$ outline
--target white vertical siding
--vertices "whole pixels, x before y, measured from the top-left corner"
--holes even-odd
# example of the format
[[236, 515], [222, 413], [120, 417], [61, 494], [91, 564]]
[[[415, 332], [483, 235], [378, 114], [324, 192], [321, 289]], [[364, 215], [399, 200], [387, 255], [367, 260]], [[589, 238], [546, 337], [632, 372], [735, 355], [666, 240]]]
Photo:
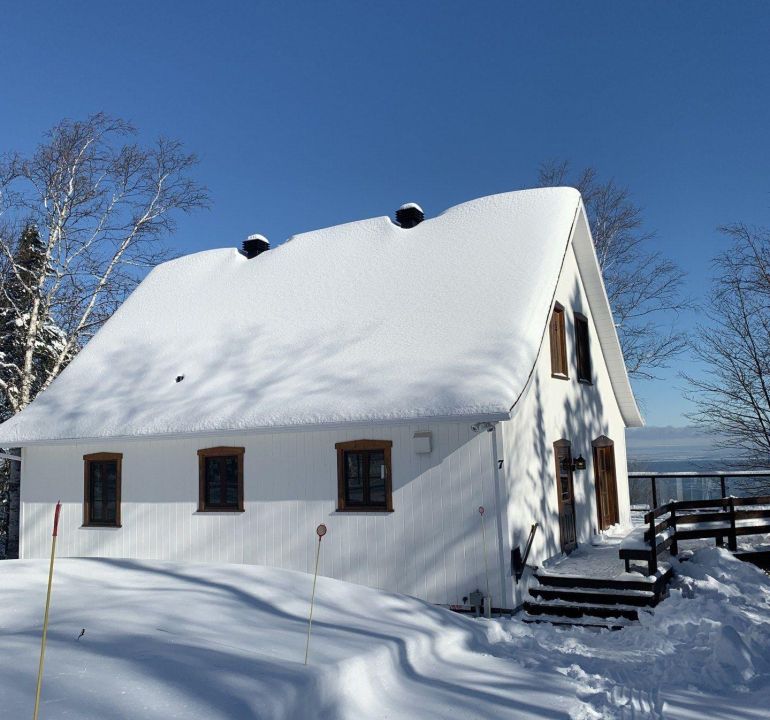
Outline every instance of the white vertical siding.
[[[488, 507], [487, 554], [493, 598], [500, 598], [495, 529], [492, 463], [489, 434], [475, 435], [467, 422], [351, 426], [343, 429], [249, 434], [241, 436], [123, 441], [28, 447], [24, 452], [22, 492], [23, 514], [22, 537], [24, 558], [48, 556], [53, 503], [61, 497], [63, 510], [58, 552], [61, 556], [94, 556], [261, 564], [311, 572], [315, 555], [315, 527], [322, 521], [330, 528], [322, 549], [321, 573], [345, 580], [418, 596], [433, 602], [456, 603], [477, 587], [484, 589], [478, 504]], [[336, 442], [365, 438], [392, 440], [393, 513], [336, 513], [337, 483]], [[198, 449], [220, 445], [244, 446], [245, 513], [197, 513], [198, 487]], [[102, 451], [123, 452], [121, 529], [82, 528], [83, 454]], [[415, 454], [411, 438], [418, 429], [432, 431], [433, 451], [429, 454]]]
[[[586, 470], [573, 473], [578, 543], [588, 543], [598, 526], [592, 448], [592, 441], [604, 434], [614, 441], [620, 523], [630, 525], [629, 500], [624, 423], [614, 394], [573, 251], [571, 246], [566, 256], [555, 298], [565, 309], [569, 380], [551, 378], [549, 338], [547, 334], [528, 388], [515, 408], [512, 420], [502, 424], [502, 450], [505, 458], [504, 475], [508, 498], [507, 541], [523, 550], [532, 523], [540, 522], [528, 564], [538, 564], [561, 553], [558, 518], [558, 503], [553, 443], [561, 438], [571, 440], [573, 458], [582, 455], [586, 461]], [[577, 382], [574, 318], [575, 311], [588, 316], [593, 383], [589, 385]], [[524, 599], [525, 587], [514, 587], [516, 605]]]

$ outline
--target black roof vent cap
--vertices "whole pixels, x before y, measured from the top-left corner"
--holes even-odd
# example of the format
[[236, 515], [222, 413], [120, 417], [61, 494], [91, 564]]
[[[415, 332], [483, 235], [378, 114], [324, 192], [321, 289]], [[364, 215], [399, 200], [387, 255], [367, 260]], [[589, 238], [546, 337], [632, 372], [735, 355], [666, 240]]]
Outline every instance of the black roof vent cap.
[[242, 251], [249, 260], [270, 249], [269, 241], [262, 234], [251, 234], [242, 244]]
[[425, 218], [422, 208], [417, 203], [406, 203], [399, 208], [396, 212], [396, 223], [402, 228], [407, 229], [412, 228], [421, 223]]

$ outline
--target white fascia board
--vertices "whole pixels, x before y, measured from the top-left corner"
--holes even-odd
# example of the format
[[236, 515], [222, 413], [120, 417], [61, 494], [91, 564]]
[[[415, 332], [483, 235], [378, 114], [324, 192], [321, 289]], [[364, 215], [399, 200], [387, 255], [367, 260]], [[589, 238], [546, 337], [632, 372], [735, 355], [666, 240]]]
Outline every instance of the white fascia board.
[[357, 426], [367, 426], [442, 423], [467, 423], [472, 424], [483, 421], [494, 422], [511, 420], [511, 412], [492, 412], [472, 415], [428, 416], [354, 421], [344, 422], [280, 426], [270, 426], [202, 431], [198, 432], [132, 435], [120, 435], [47, 439], [41, 439], [30, 441], [14, 441], [13, 447], [21, 447], [66, 445], [86, 443], [135, 442], [200, 437], [239, 436], [261, 434], [322, 431], [341, 429]]

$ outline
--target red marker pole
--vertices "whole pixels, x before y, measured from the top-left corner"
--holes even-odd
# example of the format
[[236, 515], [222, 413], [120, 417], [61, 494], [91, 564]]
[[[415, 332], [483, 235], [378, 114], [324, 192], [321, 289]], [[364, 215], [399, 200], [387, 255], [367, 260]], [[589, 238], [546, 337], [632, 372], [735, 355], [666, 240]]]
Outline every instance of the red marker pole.
[[53, 574], [56, 544], [58, 531], [58, 526], [61, 508], [61, 501], [56, 504], [52, 537], [52, 545], [48, 579], [48, 584], [43, 627], [36, 691], [33, 720], [38, 720], [39, 708], [43, 674], [44, 660], [46, 645]]
[[314, 577], [312, 589], [309, 615], [308, 632], [306, 643], [306, 647], [304, 663], [307, 666], [310, 638], [311, 634], [314, 599], [320, 553], [321, 541], [323, 537], [327, 532], [327, 528], [325, 524], [321, 524], [316, 528], [316, 533], [318, 537], [318, 541], [315, 565]]

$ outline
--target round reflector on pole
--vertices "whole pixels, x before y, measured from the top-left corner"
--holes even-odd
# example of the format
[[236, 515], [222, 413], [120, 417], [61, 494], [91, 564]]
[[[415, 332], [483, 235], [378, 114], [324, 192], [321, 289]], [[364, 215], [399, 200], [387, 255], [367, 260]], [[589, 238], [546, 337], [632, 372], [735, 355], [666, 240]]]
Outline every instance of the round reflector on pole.
[[320, 538], [324, 536], [327, 532], [327, 528], [325, 524], [321, 524], [317, 527], [316, 532], [319, 537]]

